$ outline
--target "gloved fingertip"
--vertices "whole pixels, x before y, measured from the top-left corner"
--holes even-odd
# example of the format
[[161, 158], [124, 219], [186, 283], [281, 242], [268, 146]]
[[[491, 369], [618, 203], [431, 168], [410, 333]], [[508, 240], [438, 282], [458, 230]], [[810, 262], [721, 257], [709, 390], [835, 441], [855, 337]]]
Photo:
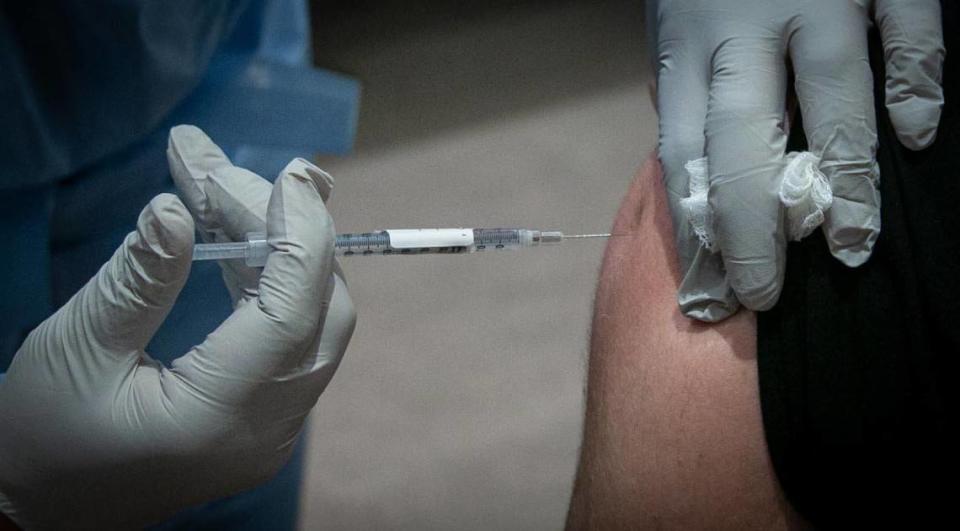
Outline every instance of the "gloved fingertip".
[[92, 284], [98, 287], [93, 291], [95, 300], [102, 300], [103, 307], [113, 310], [100, 312], [104, 322], [127, 322], [136, 333], [116, 335], [111, 327], [105, 327], [99, 339], [106, 342], [129, 341], [138, 346], [144, 345], [176, 299], [189, 274], [191, 266], [194, 226], [192, 218], [186, 208], [174, 194], [160, 194], [151, 200], [138, 217], [137, 230], [129, 235], [122, 246]]
[[783, 279], [783, 268], [777, 266], [776, 262], [767, 262], [767, 263], [747, 265], [743, 264], [733, 268], [728, 268], [728, 275], [731, 285], [739, 300], [746, 308], [756, 311], [764, 311], [773, 307], [778, 300], [782, 289]]
[[721, 255], [712, 253], [698, 245], [696, 251], [692, 254], [691, 261], [681, 281], [677, 294], [677, 301], [681, 313], [690, 318], [706, 322], [716, 322], [721, 321], [736, 313], [740, 305], [730, 285], [722, 262]]
[[170, 129], [169, 136], [168, 145], [179, 145], [185, 142], [210, 141], [210, 139], [203, 130], [196, 126], [188, 124], [180, 124], [174, 126]]
[[831, 254], [842, 263], [847, 266], [853, 268], [858, 267], [866, 263], [871, 256], [876, 237], [864, 239], [855, 244], [845, 245], [837, 245], [830, 241], [830, 245]]
[[[298, 255], [305, 253], [311, 255], [319, 252], [321, 257], [329, 254], [332, 260], [332, 244], [335, 233], [332, 220], [322, 201], [323, 180], [322, 171], [300, 159], [291, 161], [274, 184], [267, 210], [267, 233], [272, 247], [285, 249], [287, 253]], [[302, 265], [313, 264], [309, 267], [329, 267], [325, 259], [319, 262], [308, 260]]]
[[942, 99], [938, 101], [916, 98], [906, 101], [887, 105], [891, 120], [898, 138], [902, 144], [910, 150], [917, 151], [927, 148], [935, 141], [943, 105]]
[[157, 196], [152, 200], [143, 211], [138, 222], [138, 232], [142, 243], [153, 252], [162, 258], [181, 262], [185, 261], [189, 262], [192, 256], [192, 251], [194, 240], [194, 221], [188, 210], [176, 195], [165, 193]]
[[681, 294], [677, 297], [681, 313], [686, 317], [700, 321], [712, 323], [723, 321], [737, 312], [740, 306], [736, 300], [731, 301], [727, 301], [708, 299], [699, 299], [695, 300]]
[[872, 254], [872, 251], [855, 250], [847, 249], [840, 249], [833, 253], [834, 257], [838, 259], [842, 263], [847, 266], [853, 268], [861, 266], [869, 259]]
[[880, 197], [877, 191], [873, 197], [861, 198], [855, 202], [843, 197], [836, 197], [823, 228], [829, 249], [832, 255], [848, 267], [857, 267], [864, 264], [870, 257], [881, 232]]
[[220, 167], [233, 165], [229, 159], [216, 143], [201, 129], [192, 125], [178, 125], [170, 129], [168, 140], [167, 157], [174, 181], [182, 188], [185, 180], [205, 178], [207, 174]]
[[334, 181], [333, 177], [329, 174], [315, 165], [303, 158], [297, 158], [290, 161], [282, 171], [280, 175], [289, 174], [302, 181], [308, 182], [312, 183], [324, 202], [328, 200], [332, 192]]
[[744, 291], [742, 294], [738, 293], [738, 296], [745, 307], [754, 311], [765, 311], [771, 309], [777, 302], [783, 287], [778, 283], [773, 283], [763, 286], [755, 287], [752, 289]]
[[192, 125], [181, 124], [171, 128], [168, 137], [167, 153], [168, 159], [183, 159], [182, 153], [190, 147], [198, 142], [208, 142], [210, 140], [204, 132], [197, 127]]

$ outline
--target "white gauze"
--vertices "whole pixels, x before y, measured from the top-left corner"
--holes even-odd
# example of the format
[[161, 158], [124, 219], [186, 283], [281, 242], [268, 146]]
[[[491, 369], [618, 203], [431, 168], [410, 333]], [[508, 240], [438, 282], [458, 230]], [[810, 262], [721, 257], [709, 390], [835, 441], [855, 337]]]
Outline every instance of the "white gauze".
[[[824, 221], [825, 213], [832, 204], [833, 197], [831, 188], [824, 175], [819, 169], [820, 158], [809, 152], [792, 152], [785, 156], [785, 164], [778, 198], [785, 207], [787, 220], [786, 235], [789, 240], [798, 241], [807, 236]], [[716, 252], [714, 216], [708, 201], [709, 184], [708, 157], [703, 157], [686, 162], [685, 167], [689, 177], [689, 197], [681, 199], [680, 206], [684, 211], [694, 232], [705, 247], [711, 251]]]
[[809, 152], [794, 152], [786, 155], [786, 163], [779, 193], [780, 200], [786, 208], [787, 220], [787, 236], [789, 240], [798, 241], [807, 236], [824, 221], [825, 211], [831, 207], [833, 199], [832, 190], [825, 176], [819, 169], [820, 158]]
[[715, 251], [715, 233], [713, 213], [708, 202], [709, 181], [707, 156], [698, 159], [690, 160], [684, 165], [689, 177], [689, 197], [680, 200], [680, 206], [684, 211], [694, 232], [705, 248], [711, 251]]

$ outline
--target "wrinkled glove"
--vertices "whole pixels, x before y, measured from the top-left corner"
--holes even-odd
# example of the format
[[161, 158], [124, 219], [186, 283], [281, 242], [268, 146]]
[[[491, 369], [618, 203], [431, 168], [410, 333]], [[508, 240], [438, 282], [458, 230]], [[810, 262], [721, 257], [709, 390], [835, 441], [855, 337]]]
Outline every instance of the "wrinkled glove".
[[[69, 302], [28, 336], [0, 386], [0, 510], [24, 528], [130, 528], [154, 522], [188, 506], [246, 490], [268, 480], [288, 460], [307, 416], [335, 372], [355, 325], [354, 307], [333, 257], [334, 228], [324, 204], [333, 183], [328, 175], [304, 160], [293, 160], [273, 185], [248, 171], [234, 167], [219, 148], [198, 128], [182, 126], [172, 129], [168, 153], [171, 171], [188, 207], [172, 194], [159, 195], [143, 210], [137, 226], [107, 264]], [[272, 252], [262, 272], [232, 261], [223, 267], [235, 304], [235, 312], [203, 342], [165, 368], [143, 350], [166, 316], [189, 274], [195, 222], [204, 240], [241, 239], [246, 232], [266, 231]]]
[[[720, 321], [736, 311], [740, 302], [752, 310], [767, 310], [777, 302], [783, 281], [786, 239], [800, 239], [821, 223], [830, 249], [835, 258], [853, 268], [868, 260], [880, 230], [876, 125], [866, 36], [872, 17], [880, 28], [886, 59], [886, 105], [900, 141], [909, 149], [922, 149], [934, 141], [943, 103], [940, 83], [944, 52], [938, 0], [650, 0], [648, 6], [657, 67], [657, 106], [660, 118], [659, 154], [662, 161], [683, 276], [678, 299], [683, 314], [703, 321]], [[784, 122], [789, 60], [791, 64], [810, 153], [784, 154], [788, 131]]]

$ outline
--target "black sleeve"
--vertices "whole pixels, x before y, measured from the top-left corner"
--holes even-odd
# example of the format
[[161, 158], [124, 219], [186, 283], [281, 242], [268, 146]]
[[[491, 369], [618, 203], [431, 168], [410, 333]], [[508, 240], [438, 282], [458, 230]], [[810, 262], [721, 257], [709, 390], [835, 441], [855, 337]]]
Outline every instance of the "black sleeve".
[[[777, 307], [758, 316], [758, 357], [763, 418], [772, 459], [785, 493], [797, 510], [818, 527], [866, 527], [872, 524], [908, 523], [912, 529], [951, 515], [956, 478], [956, 401], [957, 358], [960, 354], [960, 128], [960, 46], [956, 32], [960, 27], [957, 1], [944, 0], [942, 6], [947, 55], [944, 73], [945, 104], [936, 143], [919, 153], [900, 146], [883, 104], [884, 72], [879, 37], [871, 34], [871, 55], [877, 104], [882, 204], [882, 232], [869, 263], [852, 270], [831, 257], [821, 232], [789, 247], [785, 287]], [[806, 149], [799, 123], [791, 133], [791, 150]]]

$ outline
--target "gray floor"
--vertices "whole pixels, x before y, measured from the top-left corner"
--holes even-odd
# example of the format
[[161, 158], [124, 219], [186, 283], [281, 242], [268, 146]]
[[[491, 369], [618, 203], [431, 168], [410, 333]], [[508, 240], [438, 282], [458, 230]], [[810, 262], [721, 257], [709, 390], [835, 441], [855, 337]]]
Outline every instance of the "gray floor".
[[[303, 529], [561, 529], [575, 469], [581, 427], [584, 373], [592, 295], [604, 244], [590, 241], [525, 252], [458, 256], [352, 258], [342, 261], [359, 314], [358, 328], [342, 366], [315, 411], [309, 434], [310, 445], [301, 515]], [[655, 143], [655, 118], [646, 93], [647, 67], [639, 3], [615, 2], [580, 4], [557, 2], [544, 5], [496, 8], [484, 13], [442, 13], [407, 31], [389, 30], [383, 15], [355, 14], [334, 24], [316, 26], [319, 63], [353, 73], [365, 83], [358, 148], [351, 158], [320, 160], [338, 181], [330, 207], [340, 233], [390, 227], [526, 226], [590, 232], [606, 231], [634, 169]]]

